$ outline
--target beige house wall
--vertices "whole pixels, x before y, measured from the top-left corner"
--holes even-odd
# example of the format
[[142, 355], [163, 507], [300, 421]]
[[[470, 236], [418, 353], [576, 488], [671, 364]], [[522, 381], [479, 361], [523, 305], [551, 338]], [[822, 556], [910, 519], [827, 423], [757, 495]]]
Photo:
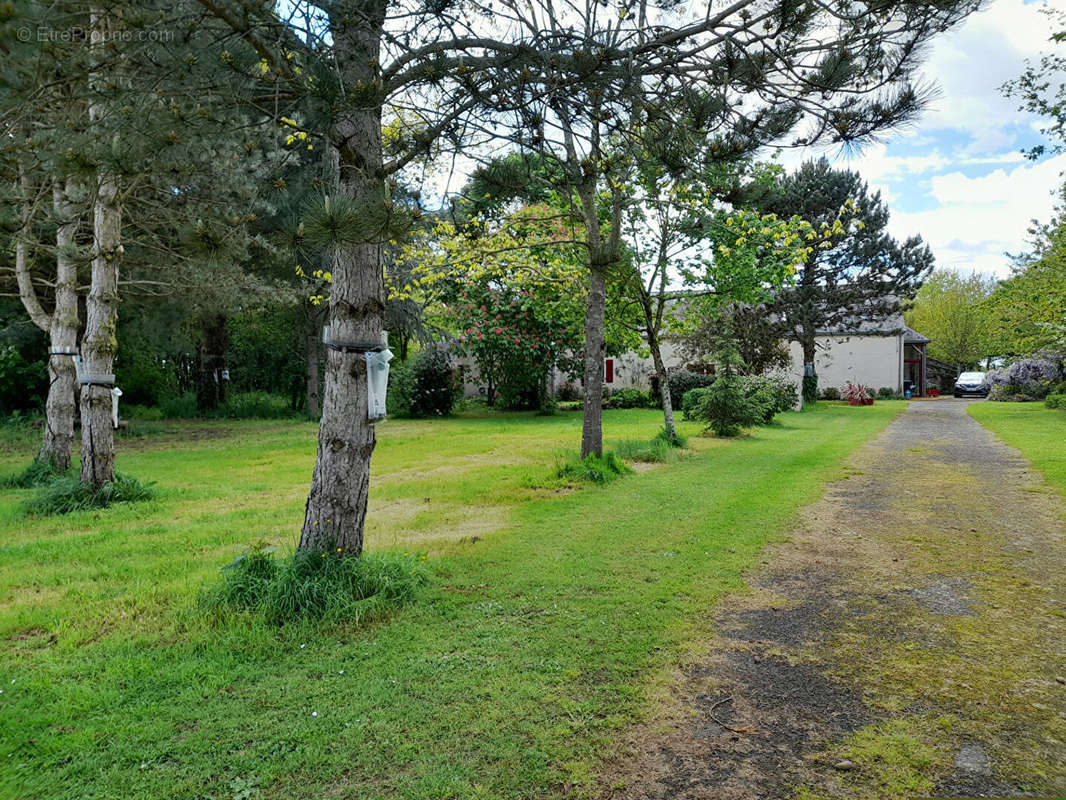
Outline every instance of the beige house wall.
[[[848, 382], [870, 387], [876, 391], [884, 386], [898, 393], [902, 391], [903, 335], [880, 336], [868, 335], [846, 336], [822, 335], [817, 337], [815, 365], [820, 390], [832, 387], [840, 389]], [[793, 341], [789, 347], [792, 363], [791, 372], [802, 375], [803, 359], [801, 346]]]
[[[822, 335], [817, 337], [818, 346], [815, 363], [821, 389], [832, 387], [841, 388], [849, 381], [876, 389], [887, 387], [898, 393], [902, 391], [903, 339], [902, 334], [885, 336], [863, 335], [846, 336]], [[649, 389], [654, 368], [653, 359], [630, 352], [614, 358], [614, 380], [606, 386], [613, 390], [628, 388]], [[464, 390], [466, 396], [484, 396], [484, 389], [478, 380], [476, 364], [469, 358], [456, 359], [456, 364], [465, 367], [466, 379]], [[798, 382], [802, 376], [803, 368], [802, 349], [797, 343], [790, 343], [791, 365], [783, 371]], [[680, 368], [686, 361], [675, 344], [666, 341], [662, 346], [664, 361], [668, 369]], [[567, 381], [565, 376], [556, 375], [555, 382], [556, 387]]]

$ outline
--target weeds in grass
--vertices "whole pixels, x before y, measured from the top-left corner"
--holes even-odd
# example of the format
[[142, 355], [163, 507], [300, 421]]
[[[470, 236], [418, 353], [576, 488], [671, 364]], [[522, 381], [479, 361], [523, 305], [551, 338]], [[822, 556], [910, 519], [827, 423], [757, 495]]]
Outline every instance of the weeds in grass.
[[615, 452], [605, 452], [602, 456], [590, 455], [584, 459], [580, 459], [576, 454], [558, 458], [555, 471], [555, 477], [563, 479], [588, 481], [594, 483], [605, 483], [632, 471]]
[[260, 616], [272, 626], [303, 620], [318, 620], [359, 624], [373, 620], [412, 600], [421, 586], [429, 581], [424, 566], [425, 556], [368, 554], [357, 557], [345, 556], [339, 547], [334, 551], [298, 551], [287, 557], [277, 559], [274, 548], [260, 544], [247, 551], [222, 570], [222, 579], [217, 585], [205, 588], [201, 595], [201, 607], [208, 613], [221, 616], [228, 612], [248, 612]]
[[623, 440], [615, 442], [613, 452], [619, 457], [627, 461], [634, 461], [650, 463], [668, 463], [676, 461], [679, 457], [678, 450], [685, 447], [687, 443], [687, 438], [675, 433], [672, 437], [664, 426], [653, 439], [647, 441], [641, 440]]
[[58, 479], [69, 475], [69, 471], [59, 470], [52, 460], [36, 460], [20, 472], [9, 476], [0, 477], [0, 488], [7, 489], [23, 489], [39, 487]]
[[619, 457], [627, 461], [634, 461], [652, 463], [666, 463], [677, 459], [677, 451], [667, 440], [657, 437], [647, 441], [641, 440], [623, 440], [613, 443], [614, 453]]
[[96, 489], [81, 483], [76, 477], [67, 475], [58, 478], [40, 487], [37, 493], [23, 503], [23, 510], [26, 514], [36, 516], [51, 516], [107, 507], [119, 503], [148, 501], [154, 497], [155, 492], [151, 484], [146, 484], [128, 475], [117, 473], [113, 482], [109, 482]]

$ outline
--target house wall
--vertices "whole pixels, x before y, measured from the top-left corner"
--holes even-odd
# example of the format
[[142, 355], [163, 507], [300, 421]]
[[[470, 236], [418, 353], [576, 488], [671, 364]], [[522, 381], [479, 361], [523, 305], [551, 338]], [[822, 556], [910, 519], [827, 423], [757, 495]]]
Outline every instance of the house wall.
[[[869, 335], [840, 336], [820, 335], [817, 339], [817, 351], [815, 363], [821, 390], [830, 387], [842, 388], [847, 381], [878, 389], [888, 387], [897, 392], [902, 392], [902, 335], [879, 336]], [[653, 359], [630, 352], [614, 358], [614, 380], [605, 386], [613, 390], [628, 388], [649, 389], [654, 368]], [[484, 389], [478, 380], [476, 363], [470, 358], [458, 358], [455, 363], [465, 367], [466, 379], [463, 392], [468, 396], [484, 396]], [[790, 343], [791, 366], [782, 371], [799, 382], [803, 372], [802, 348], [796, 343]], [[663, 358], [668, 369], [680, 368], [686, 361], [675, 344], [666, 341], [662, 345]], [[567, 381], [567, 377], [557, 373], [555, 377], [555, 388]], [[575, 387], [580, 388], [580, 381], [572, 381]]]
[[[903, 335], [883, 336], [864, 335], [852, 336], [821, 335], [817, 337], [817, 347], [815, 365], [820, 390], [831, 387], [841, 389], [848, 381], [878, 390], [884, 386], [898, 392], [902, 391], [902, 357]], [[802, 374], [803, 361], [802, 348], [798, 343], [792, 342], [789, 347], [792, 363], [791, 372]]]

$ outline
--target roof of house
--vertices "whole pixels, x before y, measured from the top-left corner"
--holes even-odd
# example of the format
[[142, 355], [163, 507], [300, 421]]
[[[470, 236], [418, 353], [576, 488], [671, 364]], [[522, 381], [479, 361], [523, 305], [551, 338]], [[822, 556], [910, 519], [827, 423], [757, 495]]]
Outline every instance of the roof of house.
[[904, 325], [903, 331], [905, 344], [927, 344], [932, 340], [908, 326]]

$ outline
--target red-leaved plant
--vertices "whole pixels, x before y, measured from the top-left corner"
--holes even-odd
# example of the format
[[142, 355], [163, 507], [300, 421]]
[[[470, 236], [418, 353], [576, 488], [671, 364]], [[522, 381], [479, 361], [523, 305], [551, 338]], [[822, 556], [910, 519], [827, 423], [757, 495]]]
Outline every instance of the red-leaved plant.
[[872, 405], [874, 401], [863, 385], [854, 384], [850, 381], [846, 383], [842, 393], [843, 398], [847, 400], [850, 405], [858, 406], [859, 405]]

